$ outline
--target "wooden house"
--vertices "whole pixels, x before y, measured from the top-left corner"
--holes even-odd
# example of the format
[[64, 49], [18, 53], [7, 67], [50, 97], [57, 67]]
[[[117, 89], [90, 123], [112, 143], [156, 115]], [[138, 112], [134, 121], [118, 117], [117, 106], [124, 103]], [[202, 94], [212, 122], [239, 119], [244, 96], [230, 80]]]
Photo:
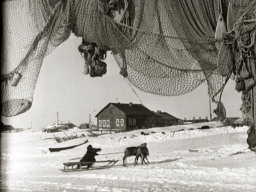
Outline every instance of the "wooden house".
[[99, 130], [127, 131], [136, 129], [151, 128], [156, 126], [156, 124], [158, 117], [155, 113], [147, 108], [141, 104], [135, 104], [131, 103], [127, 104], [119, 103], [110, 103], [102, 109], [95, 117], [97, 117], [97, 126]]
[[179, 125], [184, 124], [184, 121], [175, 117], [171, 115], [166, 112], [157, 111], [156, 114], [158, 117], [157, 126], [162, 127], [175, 125]]
[[90, 124], [88, 123], [83, 123], [79, 125], [79, 129], [89, 129], [90, 128]]

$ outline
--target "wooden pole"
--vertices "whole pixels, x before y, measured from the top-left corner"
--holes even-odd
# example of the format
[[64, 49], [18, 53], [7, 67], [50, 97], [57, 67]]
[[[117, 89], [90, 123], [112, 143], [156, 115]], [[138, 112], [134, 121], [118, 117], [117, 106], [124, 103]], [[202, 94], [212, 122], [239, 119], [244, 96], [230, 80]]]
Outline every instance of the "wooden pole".
[[59, 125], [59, 121], [58, 110], [57, 113], [57, 128]]
[[92, 126], [91, 118], [91, 114], [89, 114], [89, 128], [93, 127]]
[[66, 138], [71, 139], [65, 132], [64, 130], [63, 133], [68, 137]]

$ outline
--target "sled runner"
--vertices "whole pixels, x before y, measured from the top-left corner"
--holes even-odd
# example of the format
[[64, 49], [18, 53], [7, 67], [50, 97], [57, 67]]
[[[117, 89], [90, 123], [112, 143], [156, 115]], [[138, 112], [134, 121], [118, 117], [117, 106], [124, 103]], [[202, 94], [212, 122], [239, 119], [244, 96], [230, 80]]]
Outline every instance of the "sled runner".
[[[64, 167], [63, 171], [69, 172], [68, 171], [84, 170], [88, 170], [86, 166], [92, 163], [95, 165], [96, 164], [100, 163], [100, 164], [104, 163], [108, 163], [107, 164], [99, 166], [93, 166], [92, 169], [100, 169], [107, 168], [112, 166], [118, 162], [118, 160], [107, 160], [103, 161], [89, 162], [69, 162], [63, 163]], [[79, 167], [81, 168], [78, 168]]]

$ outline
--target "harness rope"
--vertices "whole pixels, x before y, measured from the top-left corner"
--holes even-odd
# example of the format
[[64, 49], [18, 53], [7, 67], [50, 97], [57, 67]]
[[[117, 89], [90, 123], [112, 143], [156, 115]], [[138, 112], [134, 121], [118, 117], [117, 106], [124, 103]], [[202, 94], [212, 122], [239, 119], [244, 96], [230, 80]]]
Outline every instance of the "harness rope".
[[[97, 155], [103, 155], [116, 154], [120, 154], [124, 152], [113, 152], [115, 153], [111, 153], [99, 154]], [[76, 158], [69, 159], [72, 160], [81, 159], [83, 157], [78, 157]]]

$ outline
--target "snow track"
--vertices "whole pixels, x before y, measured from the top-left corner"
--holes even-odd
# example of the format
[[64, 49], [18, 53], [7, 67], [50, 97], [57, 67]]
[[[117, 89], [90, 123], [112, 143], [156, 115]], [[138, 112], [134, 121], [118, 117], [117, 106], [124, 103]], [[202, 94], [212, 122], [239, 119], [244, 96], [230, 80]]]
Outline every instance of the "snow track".
[[[86, 151], [87, 144], [73, 149], [56, 153], [48, 153], [46, 149], [54, 144], [54, 140], [41, 140], [41, 133], [21, 133], [1, 134], [4, 139], [1, 154], [2, 191], [15, 192], [24, 191], [64, 191], [91, 192], [95, 191], [104, 192], [124, 192], [129, 191], [142, 192], [151, 192], [156, 191], [163, 192], [167, 191], [184, 192], [192, 191], [199, 192], [238, 192], [242, 191], [247, 192], [256, 192], [256, 154], [247, 149], [246, 138], [247, 127], [240, 127], [236, 128], [215, 126], [215, 128], [204, 130], [196, 129], [202, 125], [194, 124], [195, 125], [140, 130], [124, 133], [110, 134], [92, 138], [88, 137], [89, 143], [95, 147], [101, 147], [104, 155], [96, 156], [97, 160], [109, 160], [113, 159], [120, 160], [115, 165], [106, 169], [92, 170], [73, 172], [63, 172], [59, 170], [63, 168], [62, 163], [76, 157], [81, 157]], [[128, 166], [122, 166], [123, 150], [128, 146], [135, 146], [145, 142], [147, 142], [150, 154], [148, 158], [151, 163], [147, 165], [142, 165], [134, 166], [134, 157], [127, 157]], [[148, 135], [140, 135], [142, 131], [150, 134]], [[118, 152], [115, 154], [106, 154]]]

